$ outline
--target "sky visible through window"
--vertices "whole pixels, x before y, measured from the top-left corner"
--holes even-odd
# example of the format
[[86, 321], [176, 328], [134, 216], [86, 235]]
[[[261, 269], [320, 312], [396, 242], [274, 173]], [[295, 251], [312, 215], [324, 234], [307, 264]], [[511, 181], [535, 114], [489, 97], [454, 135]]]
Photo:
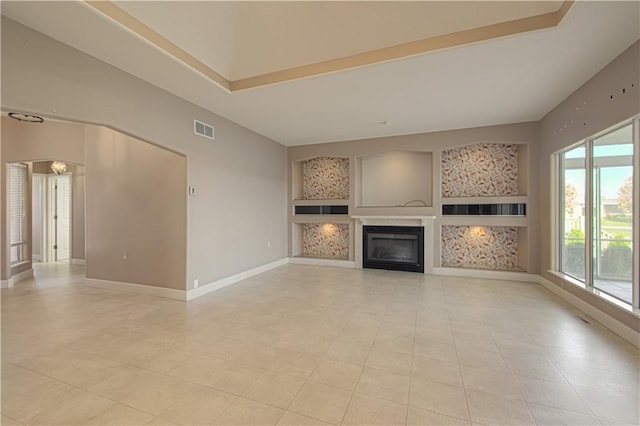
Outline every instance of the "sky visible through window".
[[[601, 194], [604, 199], [611, 200], [617, 199], [618, 193], [618, 189], [627, 176], [632, 176], [633, 170], [632, 166], [625, 166], [623, 167], [606, 167], [601, 169]], [[616, 145], [594, 146], [594, 157], [599, 158], [605, 157], [633, 156], [633, 146], [630, 142], [623, 145]], [[565, 172], [565, 183], [573, 185], [577, 191], [579, 200], [584, 200], [585, 188], [585, 183], [584, 166], [579, 169], [567, 169]], [[585, 147], [580, 147], [566, 152], [565, 159], [585, 159]]]

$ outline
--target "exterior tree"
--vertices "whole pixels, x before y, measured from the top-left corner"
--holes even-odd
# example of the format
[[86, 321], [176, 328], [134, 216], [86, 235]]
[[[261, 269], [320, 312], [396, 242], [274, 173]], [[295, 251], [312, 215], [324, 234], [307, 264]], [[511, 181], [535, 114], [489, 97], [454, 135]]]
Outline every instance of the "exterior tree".
[[632, 176], [627, 176], [617, 191], [617, 198], [618, 208], [625, 213], [631, 213], [632, 207], [632, 199], [633, 187]]
[[573, 213], [574, 209], [576, 205], [578, 195], [576, 187], [571, 184], [572, 183], [567, 183], [565, 187], [564, 199], [565, 203], [565, 212], [566, 216], [570, 217]]

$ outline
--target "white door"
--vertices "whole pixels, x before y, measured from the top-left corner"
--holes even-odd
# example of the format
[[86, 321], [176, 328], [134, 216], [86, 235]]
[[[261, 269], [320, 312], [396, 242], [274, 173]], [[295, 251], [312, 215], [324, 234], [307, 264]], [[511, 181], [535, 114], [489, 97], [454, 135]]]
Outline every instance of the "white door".
[[69, 260], [71, 255], [71, 182], [70, 175], [55, 176], [57, 189], [56, 192], [56, 242], [57, 249], [56, 260]]

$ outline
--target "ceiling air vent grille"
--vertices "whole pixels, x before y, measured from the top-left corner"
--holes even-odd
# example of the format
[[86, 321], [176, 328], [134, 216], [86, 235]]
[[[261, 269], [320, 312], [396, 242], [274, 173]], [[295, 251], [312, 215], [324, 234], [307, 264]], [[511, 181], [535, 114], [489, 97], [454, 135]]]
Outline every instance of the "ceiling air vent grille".
[[214, 127], [211, 125], [202, 122], [197, 120], [194, 120], [194, 130], [195, 134], [202, 136], [209, 139], [214, 140]]

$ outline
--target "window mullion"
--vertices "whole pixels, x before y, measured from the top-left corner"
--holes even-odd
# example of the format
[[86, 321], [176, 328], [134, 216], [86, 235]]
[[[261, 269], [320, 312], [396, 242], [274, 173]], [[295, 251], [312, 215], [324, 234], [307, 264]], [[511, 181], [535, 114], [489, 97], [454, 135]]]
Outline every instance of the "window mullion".
[[587, 139], [585, 142], [585, 285], [593, 288], [593, 275], [592, 271], [593, 251], [593, 198], [592, 194], [593, 184], [593, 177], [592, 162], [593, 148], [592, 139]]
[[[640, 198], [637, 190], [634, 191], [632, 213], [633, 218], [632, 227], [633, 242], [632, 249], [633, 254], [632, 277], [632, 293], [633, 307], [640, 308], [640, 268], [639, 264], [640, 242]], [[633, 129], [634, 149], [633, 158], [633, 188], [640, 188], [640, 119], [636, 119], [632, 121]]]

